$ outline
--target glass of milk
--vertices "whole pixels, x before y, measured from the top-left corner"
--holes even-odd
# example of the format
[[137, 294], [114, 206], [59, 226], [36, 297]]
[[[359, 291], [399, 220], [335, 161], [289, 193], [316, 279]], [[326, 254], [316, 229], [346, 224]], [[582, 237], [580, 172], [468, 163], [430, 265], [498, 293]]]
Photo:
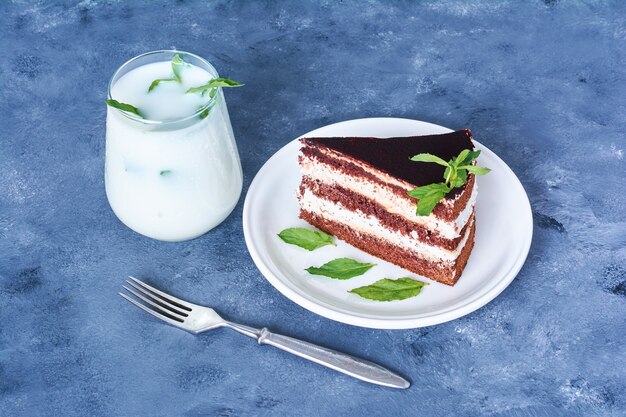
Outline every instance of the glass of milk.
[[[105, 181], [107, 198], [114, 212], [123, 223], [136, 232], [152, 238], [167, 241], [180, 241], [198, 237], [218, 225], [231, 213], [238, 201], [242, 188], [242, 170], [222, 88], [202, 93], [189, 93], [188, 89], [200, 86], [219, 76], [214, 67], [201, 57], [186, 52], [165, 50], [146, 53], [129, 60], [116, 71], [109, 84], [108, 98], [134, 106], [142, 116], [107, 105], [106, 136]], [[184, 63], [177, 67], [178, 79], [174, 79], [172, 60], [177, 53]], [[150, 91], [151, 84], [158, 79], [164, 79]]]

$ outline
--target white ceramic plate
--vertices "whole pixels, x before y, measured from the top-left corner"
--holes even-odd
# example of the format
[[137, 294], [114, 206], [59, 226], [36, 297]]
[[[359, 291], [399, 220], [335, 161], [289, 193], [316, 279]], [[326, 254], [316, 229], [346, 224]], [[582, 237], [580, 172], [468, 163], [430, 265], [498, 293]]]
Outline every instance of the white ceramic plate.
[[[340, 240], [336, 246], [326, 246], [311, 252], [283, 242], [276, 234], [287, 227], [311, 227], [298, 217], [299, 209], [295, 195], [300, 179], [297, 157], [300, 144], [296, 139], [284, 146], [269, 159], [254, 178], [246, 197], [243, 212], [243, 224], [246, 243], [255, 264], [270, 283], [284, 295], [304, 308], [328, 318], [349, 324], [372, 328], [399, 329], [427, 326], [449, 321], [470, 313], [486, 304], [503, 291], [516, 276], [526, 259], [531, 243], [533, 227], [530, 204], [523, 187], [513, 172], [497, 155], [476, 141], [476, 147], [482, 151], [478, 164], [493, 169], [490, 174], [478, 178], [479, 190], [476, 209], [477, 227], [474, 248], [464, 272], [455, 286], [451, 287], [429, 280], [365, 253]], [[387, 137], [446, 133], [451, 129], [415, 120], [388, 118], [370, 118], [347, 121], [326, 126], [308, 133], [303, 136], [364, 136]], [[398, 278], [407, 276], [431, 282], [419, 296], [402, 301], [380, 302], [363, 299], [346, 291], [353, 288], [369, 284], [381, 278]], [[343, 281], [308, 274], [304, 269], [310, 266], [319, 266], [337, 257], [347, 257], [378, 264], [364, 275]]]

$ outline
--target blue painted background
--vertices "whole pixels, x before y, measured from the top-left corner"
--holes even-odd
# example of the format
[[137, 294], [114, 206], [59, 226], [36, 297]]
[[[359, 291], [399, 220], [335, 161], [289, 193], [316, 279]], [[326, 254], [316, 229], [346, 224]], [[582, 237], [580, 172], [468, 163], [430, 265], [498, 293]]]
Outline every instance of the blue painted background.
[[[622, 1], [511, 1], [335, 2], [126, 2], [87, 0], [81, 2], [7, 1], [0, 3], [0, 404], [1, 416], [301, 416], [374, 415], [405, 416], [626, 416], [626, 190], [623, 182], [626, 171], [626, 3]], [[501, 156], [519, 176], [529, 195], [535, 215], [535, 235], [528, 261], [513, 284], [496, 300], [467, 317], [435, 327], [403, 331], [371, 330], [344, 325], [314, 315], [283, 297], [258, 273], [245, 248], [241, 223], [242, 200], [224, 224], [196, 241], [172, 244], [146, 239], [123, 226], [108, 207], [103, 186], [105, 92], [110, 75], [126, 60], [145, 51], [170, 47], [191, 51], [209, 59], [222, 74], [246, 83], [246, 88], [226, 92], [245, 174], [245, 190], [261, 165], [280, 147], [298, 135], [331, 122], [371, 116], [411, 117], [455, 128], [470, 127], [478, 139]], [[229, 318], [309, 340], [379, 362], [403, 373], [414, 383], [408, 392], [381, 388], [356, 381], [225, 330], [195, 337], [164, 325], [126, 304], [116, 293], [129, 272], [146, 278], [171, 292], [214, 307]]]

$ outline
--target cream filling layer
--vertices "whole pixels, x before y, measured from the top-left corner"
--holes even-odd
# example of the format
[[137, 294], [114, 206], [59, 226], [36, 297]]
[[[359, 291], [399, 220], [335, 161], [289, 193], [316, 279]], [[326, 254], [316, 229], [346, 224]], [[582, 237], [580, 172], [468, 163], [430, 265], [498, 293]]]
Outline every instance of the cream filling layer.
[[478, 185], [475, 180], [471, 194], [465, 207], [459, 214], [455, 221], [455, 226], [458, 231], [462, 230], [469, 220], [471, 214], [474, 209], [477, 197]]
[[300, 204], [302, 209], [316, 214], [333, 221], [347, 225], [358, 234], [367, 234], [388, 242], [405, 250], [413, 252], [422, 258], [432, 262], [442, 262], [448, 264], [455, 262], [468, 240], [472, 227], [467, 228], [463, 237], [455, 250], [449, 250], [439, 247], [429, 245], [410, 236], [389, 229], [382, 225], [375, 216], [369, 216], [359, 210], [355, 211], [349, 210], [339, 203], [335, 203], [317, 196], [306, 188], [303, 193], [299, 195]]
[[[380, 184], [375, 184], [366, 179], [349, 175], [339, 172], [331, 166], [317, 160], [313, 160], [307, 157], [303, 157], [301, 163], [301, 171], [303, 175], [330, 185], [337, 185], [362, 195], [380, 204], [386, 211], [398, 215], [415, 224], [435, 231], [444, 238], [449, 239], [457, 238], [470, 217], [477, 195], [477, 188], [476, 183], [465, 207], [454, 222], [450, 222], [440, 219], [433, 215], [425, 216], [416, 216], [415, 211], [415, 204], [409, 199], [400, 197], [388, 187]], [[410, 190], [411, 186], [385, 175], [373, 173], [380, 180], [389, 183], [395, 183]]]

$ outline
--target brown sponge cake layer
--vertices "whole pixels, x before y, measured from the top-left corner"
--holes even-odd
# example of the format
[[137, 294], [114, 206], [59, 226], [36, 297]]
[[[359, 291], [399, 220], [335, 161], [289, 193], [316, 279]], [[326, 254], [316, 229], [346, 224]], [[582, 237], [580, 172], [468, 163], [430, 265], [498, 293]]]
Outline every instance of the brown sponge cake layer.
[[457, 282], [469, 258], [474, 243], [475, 229], [474, 214], [469, 221], [470, 234], [466, 243], [455, 262], [443, 264], [422, 258], [419, 254], [396, 246], [386, 240], [381, 239], [369, 234], [358, 233], [345, 224], [339, 223], [306, 210], [300, 210], [300, 217], [309, 223], [368, 253], [420, 275], [447, 285], [453, 285]]
[[461, 230], [458, 237], [452, 239], [448, 239], [439, 235], [436, 231], [430, 230], [426, 227], [408, 221], [402, 216], [390, 212], [378, 203], [350, 190], [335, 184], [331, 185], [305, 176], [302, 180], [299, 191], [299, 196], [302, 196], [307, 189], [320, 198], [326, 199], [339, 204], [351, 211], [359, 211], [363, 213], [367, 216], [373, 216], [377, 218], [383, 226], [389, 229], [412, 237], [430, 245], [440, 247], [449, 250], [456, 250], [464, 235], [469, 224], [469, 220]]

